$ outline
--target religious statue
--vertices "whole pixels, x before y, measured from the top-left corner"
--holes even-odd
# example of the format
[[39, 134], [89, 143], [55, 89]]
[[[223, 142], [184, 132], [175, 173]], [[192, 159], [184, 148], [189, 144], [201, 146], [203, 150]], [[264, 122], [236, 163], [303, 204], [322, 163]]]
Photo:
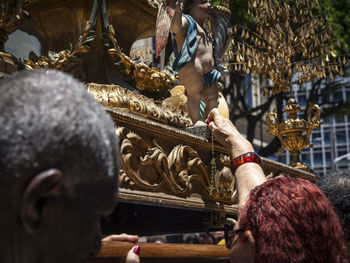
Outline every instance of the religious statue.
[[[214, 108], [218, 107], [218, 81], [223, 73], [227, 72], [221, 64], [221, 58], [230, 41], [230, 37], [228, 30], [229, 15], [219, 16], [214, 12], [209, 0], [180, 0], [176, 1], [163, 0], [162, 4], [159, 10], [157, 21], [156, 38], [156, 55], [157, 57], [165, 46], [170, 29], [175, 35], [176, 43], [175, 52], [176, 58], [173, 64], [173, 69], [179, 72], [179, 80], [185, 87], [188, 97], [187, 106], [188, 112], [194, 124], [199, 125], [204, 124], [200, 120], [200, 103], [202, 99], [206, 105], [204, 115], [205, 117]], [[212, 22], [212, 35], [206, 30], [205, 23], [210, 17]]]

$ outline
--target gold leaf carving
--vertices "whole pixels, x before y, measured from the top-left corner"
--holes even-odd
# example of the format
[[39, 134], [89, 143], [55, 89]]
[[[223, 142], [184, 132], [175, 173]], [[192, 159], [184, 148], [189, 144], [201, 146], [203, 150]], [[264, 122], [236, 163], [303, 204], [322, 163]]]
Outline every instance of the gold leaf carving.
[[134, 80], [136, 83], [135, 87], [141, 91], [145, 91], [151, 93], [159, 93], [164, 94], [174, 86], [176, 79], [169, 71], [165, 70], [159, 70], [155, 68], [151, 68], [143, 63], [137, 62], [137, 60], [133, 61], [130, 57], [123, 53], [121, 51], [115, 38], [115, 31], [112, 25], [109, 25], [109, 41], [112, 46], [108, 51], [111, 56], [115, 62], [115, 64], [126, 78], [125, 80]]
[[237, 195], [235, 189], [235, 181], [230, 169], [230, 157], [222, 154], [216, 158], [216, 162], [218, 169], [215, 175], [214, 182], [214, 190], [211, 196], [208, 189], [211, 184], [210, 172], [209, 174], [210, 167], [206, 166], [201, 157], [196, 150], [189, 146], [185, 145], [176, 145], [171, 149], [169, 154], [157, 143], [156, 139], [152, 139], [151, 143], [146, 142], [137, 134], [125, 128], [118, 128], [117, 133], [121, 140], [121, 159], [122, 169], [120, 179], [120, 185], [122, 188], [142, 190], [156, 192], [161, 192], [181, 197], [188, 197], [194, 194], [199, 194], [202, 198], [227, 203], [233, 203], [237, 201]]
[[135, 113], [140, 114], [148, 118], [162, 123], [167, 124], [178, 127], [188, 127], [192, 125], [192, 122], [188, 114], [180, 110], [172, 108], [166, 105], [157, 104], [154, 100], [142, 95], [128, 90], [116, 85], [102, 85], [93, 83], [89, 83], [87, 87], [89, 93], [99, 102], [103, 105], [108, 107], [121, 108], [127, 109]]

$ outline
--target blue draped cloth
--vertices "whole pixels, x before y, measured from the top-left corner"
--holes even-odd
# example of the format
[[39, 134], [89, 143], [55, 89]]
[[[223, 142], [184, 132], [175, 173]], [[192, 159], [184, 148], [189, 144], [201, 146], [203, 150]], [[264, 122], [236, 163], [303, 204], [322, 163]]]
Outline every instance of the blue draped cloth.
[[179, 54], [176, 54], [177, 50], [175, 49], [176, 58], [172, 66], [173, 70], [179, 71], [182, 68], [191, 60], [196, 50], [198, 45], [196, 37], [197, 35], [197, 28], [195, 20], [189, 15], [184, 14], [183, 16], [186, 18], [187, 22], [187, 32], [186, 37]]
[[217, 70], [215, 69], [205, 74], [204, 75], [204, 83], [205, 87], [207, 87], [211, 85], [219, 80], [221, 76], [221, 73]]

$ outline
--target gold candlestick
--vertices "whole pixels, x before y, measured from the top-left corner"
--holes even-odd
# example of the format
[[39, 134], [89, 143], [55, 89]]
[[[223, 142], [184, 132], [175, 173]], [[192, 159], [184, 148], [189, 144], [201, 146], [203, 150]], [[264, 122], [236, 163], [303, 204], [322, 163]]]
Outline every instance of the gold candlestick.
[[282, 144], [279, 151], [286, 149], [290, 151], [292, 156], [292, 160], [290, 166], [306, 170], [308, 170], [307, 164], [300, 162], [300, 152], [306, 147], [313, 147], [309, 140], [310, 135], [313, 130], [319, 128], [321, 123], [320, 118], [320, 109], [318, 105], [310, 104], [308, 112], [308, 120], [300, 119], [298, 117], [298, 113], [301, 109], [300, 107], [294, 98], [290, 98], [284, 110], [289, 115], [287, 120], [279, 122], [277, 115], [275, 111], [268, 114], [266, 120], [268, 125], [268, 129], [267, 133], [273, 136], [277, 136], [280, 140]]

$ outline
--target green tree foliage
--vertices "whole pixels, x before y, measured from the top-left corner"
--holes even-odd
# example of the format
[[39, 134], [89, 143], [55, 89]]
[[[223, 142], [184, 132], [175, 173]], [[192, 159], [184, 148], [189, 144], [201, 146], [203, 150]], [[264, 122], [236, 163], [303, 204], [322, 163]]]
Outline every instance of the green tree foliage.
[[320, 0], [320, 7], [323, 11], [329, 15], [329, 21], [336, 34], [336, 38], [341, 42], [342, 50], [343, 52], [348, 54], [350, 51], [350, 0]]

